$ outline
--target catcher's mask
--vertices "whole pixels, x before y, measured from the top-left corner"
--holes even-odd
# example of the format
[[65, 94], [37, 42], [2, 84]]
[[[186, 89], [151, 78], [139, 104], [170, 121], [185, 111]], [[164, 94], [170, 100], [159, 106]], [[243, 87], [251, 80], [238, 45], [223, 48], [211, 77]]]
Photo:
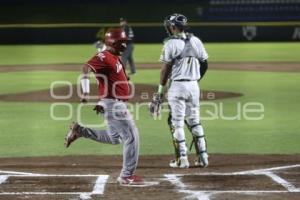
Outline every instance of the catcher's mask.
[[127, 37], [125, 32], [123, 29], [119, 28], [112, 28], [107, 31], [105, 35], [105, 45], [113, 49], [116, 53], [116, 54], [120, 55], [126, 48]]
[[164, 21], [164, 25], [166, 30], [169, 35], [172, 35], [171, 29], [169, 28], [173, 27], [177, 27], [180, 30], [182, 31], [186, 29], [187, 25], [187, 19], [184, 15], [176, 13], [173, 14], [168, 16], [167, 16]]

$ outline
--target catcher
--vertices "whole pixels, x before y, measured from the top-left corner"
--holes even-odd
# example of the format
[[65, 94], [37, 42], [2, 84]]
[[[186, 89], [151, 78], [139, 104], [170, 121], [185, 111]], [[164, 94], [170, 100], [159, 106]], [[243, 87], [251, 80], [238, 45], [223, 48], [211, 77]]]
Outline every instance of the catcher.
[[189, 164], [184, 130], [184, 125], [185, 123], [192, 134], [197, 157], [194, 163], [197, 166], [207, 167], [209, 163], [206, 148], [206, 142], [202, 125], [201, 125], [199, 117], [199, 99], [200, 91], [198, 82], [204, 75], [208, 66], [207, 60], [208, 56], [203, 44], [199, 38], [190, 33], [185, 32], [187, 25], [187, 19], [184, 15], [175, 13], [165, 18], [164, 25], [170, 37], [166, 39], [164, 45], [160, 59], [163, 63], [160, 75], [160, 84], [158, 89], [158, 93], [154, 94], [153, 100], [150, 104], [150, 111], [152, 115], [156, 116], [160, 114], [163, 93], [163, 89], [169, 78], [168, 101], [170, 112], [168, 122], [172, 135], [175, 152], [175, 159], [170, 162], [169, 166], [173, 168], [177, 167], [182, 168], [188, 168]]

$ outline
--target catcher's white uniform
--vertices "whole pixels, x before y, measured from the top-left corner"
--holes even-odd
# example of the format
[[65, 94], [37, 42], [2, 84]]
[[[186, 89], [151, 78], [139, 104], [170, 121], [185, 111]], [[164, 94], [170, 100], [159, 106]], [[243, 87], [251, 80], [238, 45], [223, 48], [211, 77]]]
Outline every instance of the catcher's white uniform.
[[[194, 137], [197, 139], [196, 144], [199, 150], [198, 154], [205, 153], [206, 155], [206, 143], [204, 137], [203, 129], [199, 121], [199, 102], [200, 90], [198, 85], [198, 81], [200, 78], [200, 64], [199, 60], [202, 61], [206, 60], [208, 56], [203, 44], [200, 39], [193, 35], [182, 32], [180, 35], [173, 36], [169, 40], [165, 42], [161, 56], [160, 61], [168, 63], [172, 63], [172, 71], [170, 77], [170, 87], [168, 91], [168, 102], [170, 107], [172, 119], [171, 119], [173, 130], [173, 136], [178, 145], [179, 152], [179, 156], [187, 158], [187, 150], [185, 141], [184, 126], [184, 121], [185, 119]], [[182, 167], [188, 167], [187, 165]]]

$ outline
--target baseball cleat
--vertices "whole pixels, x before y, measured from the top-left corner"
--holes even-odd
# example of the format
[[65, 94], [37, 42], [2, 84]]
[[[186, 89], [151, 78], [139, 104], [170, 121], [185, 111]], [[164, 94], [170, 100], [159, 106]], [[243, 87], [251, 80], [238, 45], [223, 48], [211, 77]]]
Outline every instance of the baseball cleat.
[[81, 126], [76, 122], [72, 122], [72, 124], [70, 126], [70, 130], [67, 135], [66, 135], [64, 144], [66, 148], [68, 148], [72, 142], [73, 142], [80, 137], [78, 130], [78, 128]]
[[208, 154], [205, 152], [204, 152], [200, 154], [199, 158], [194, 161], [195, 166], [204, 167], [204, 168], [208, 166], [209, 164], [208, 158]]
[[173, 168], [178, 168], [179, 167], [179, 163], [174, 159], [175, 160], [171, 160], [169, 164], [170, 167]]
[[141, 177], [134, 175], [130, 175], [132, 176], [124, 177], [118, 177], [117, 180], [118, 183], [123, 186], [130, 185], [134, 186], [135, 185], [143, 185], [144, 182], [143, 181]]
[[189, 162], [187, 156], [183, 156], [181, 157], [180, 158], [180, 163], [179, 168], [189, 168]]
[[179, 158], [179, 162], [175, 160], [172, 160], [169, 164], [170, 167], [173, 168], [189, 168], [189, 162], [187, 156], [182, 156]]

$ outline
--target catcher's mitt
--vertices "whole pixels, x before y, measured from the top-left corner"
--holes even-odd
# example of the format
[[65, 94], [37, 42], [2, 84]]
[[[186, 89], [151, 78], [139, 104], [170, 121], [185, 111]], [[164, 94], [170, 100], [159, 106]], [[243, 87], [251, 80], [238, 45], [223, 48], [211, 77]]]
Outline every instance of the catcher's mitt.
[[163, 101], [163, 95], [159, 93], [154, 93], [152, 101], [149, 105], [149, 110], [151, 115], [155, 118], [159, 116], [161, 111], [162, 106], [161, 105]]

